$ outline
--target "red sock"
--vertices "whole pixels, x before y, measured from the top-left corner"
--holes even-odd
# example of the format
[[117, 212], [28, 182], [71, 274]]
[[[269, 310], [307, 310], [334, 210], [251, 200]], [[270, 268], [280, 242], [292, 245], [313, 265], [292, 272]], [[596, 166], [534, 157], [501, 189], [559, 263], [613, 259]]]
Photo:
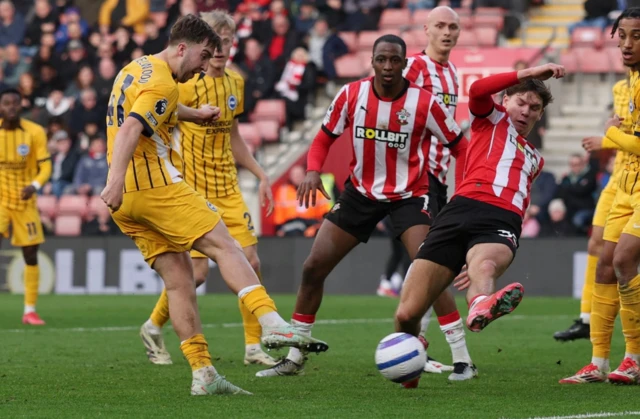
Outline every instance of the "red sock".
[[439, 324], [443, 327], [455, 322], [461, 319], [460, 315], [457, 309], [455, 311], [443, 316], [439, 316], [438, 319]]
[[298, 322], [309, 324], [314, 324], [316, 315], [314, 314], [305, 314], [295, 313], [292, 315], [292, 319]]

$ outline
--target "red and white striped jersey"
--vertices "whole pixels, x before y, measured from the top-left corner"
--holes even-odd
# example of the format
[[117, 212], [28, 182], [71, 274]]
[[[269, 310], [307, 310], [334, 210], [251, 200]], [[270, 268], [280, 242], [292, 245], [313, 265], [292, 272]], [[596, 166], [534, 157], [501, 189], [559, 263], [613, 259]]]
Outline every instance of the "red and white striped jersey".
[[[458, 99], [458, 91], [459, 85], [457, 71], [456, 67], [450, 62], [443, 64], [431, 59], [427, 54], [423, 52], [409, 57], [407, 66], [404, 71], [404, 76], [410, 81], [427, 90], [441, 99], [446, 106], [450, 114], [455, 118], [456, 110]], [[429, 153], [429, 171], [434, 176], [443, 184], [446, 182], [446, 176], [448, 172], [451, 158], [450, 151], [437, 141], [432, 141]]]
[[373, 77], [346, 84], [339, 92], [328, 110], [323, 123], [323, 131], [334, 138], [349, 130], [352, 141], [353, 158], [350, 164], [351, 180], [355, 188], [370, 199], [381, 201], [393, 201], [426, 194], [428, 190], [427, 164], [432, 137], [446, 145], [454, 146], [463, 135], [452, 116], [448, 114], [441, 100], [415, 84], [407, 82], [407, 86], [395, 100], [379, 98], [373, 88]]
[[534, 180], [542, 170], [544, 161], [540, 153], [523, 137], [518, 134], [504, 107], [494, 103], [494, 108], [488, 116], [484, 117], [475, 116], [470, 111], [471, 123], [471, 138], [467, 153], [464, 180], [455, 194], [477, 200], [517, 213], [522, 217], [529, 204], [531, 186]]

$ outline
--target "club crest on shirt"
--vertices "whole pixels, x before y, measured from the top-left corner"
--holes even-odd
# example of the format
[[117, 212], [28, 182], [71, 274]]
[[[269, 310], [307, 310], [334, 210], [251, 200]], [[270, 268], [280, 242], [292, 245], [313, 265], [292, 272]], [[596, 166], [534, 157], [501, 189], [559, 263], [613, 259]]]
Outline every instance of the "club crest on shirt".
[[633, 99], [630, 99], [629, 104], [629, 112], [632, 113], [634, 112], [635, 108], [634, 102]]
[[155, 104], [154, 109], [156, 114], [160, 116], [162, 116], [166, 111], [168, 106], [168, 102], [167, 99], [162, 99], [158, 100]]
[[237, 99], [233, 94], [229, 96], [227, 100], [227, 106], [228, 106], [230, 110], [234, 111], [236, 109], [238, 102], [237, 103]]
[[27, 156], [29, 154], [30, 148], [27, 144], [20, 144], [17, 148], [17, 154], [23, 157]]
[[403, 125], [403, 126], [408, 124], [408, 119], [411, 115], [407, 110], [403, 108], [399, 112], [395, 112], [398, 118], [398, 124]]

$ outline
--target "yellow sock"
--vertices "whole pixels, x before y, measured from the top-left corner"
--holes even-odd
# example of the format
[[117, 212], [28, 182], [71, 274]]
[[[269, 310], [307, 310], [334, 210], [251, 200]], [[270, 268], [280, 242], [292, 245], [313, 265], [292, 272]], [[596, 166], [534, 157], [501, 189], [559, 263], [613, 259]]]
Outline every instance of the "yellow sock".
[[636, 275], [626, 286], [619, 286], [618, 288], [620, 295], [620, 313], [623, 332], [626, 344], [626, 353], [636, 355], [640, 354], [640, 275]]
[[259, 286], [246, 294], [239, 300], [246, 306], [249, 311], [255, 315], [255, 317], [259, 318], [266, 314], [277, 311], [274, 301], [268, 295], [264, 286]]
[[180, 347], [185, 357], [189, 363], [193, 371], [206, 367], [212, 366], [210, 354], [208, 350], [208, 344], [205, 339], [203, 334], [197, 334], [183, 342]]
[[608, 359], [610, 353], [611, 341], [615, 320], [620, 307], [618, 296], [618, 289], [616, 284], [603, 284], [595, 283], [593, 290], [590, 330], [590, 336], [592, 344], [593, 357]]
[[25, 306], [35, 307], [38, 298], [39, 278], [39, 269], [38, 265], [26, 265], [24, 272], [24, 286], [25, 284], [24, 302]]
[[169, 311], [169, 306], [167, 293], [165, 288], [162, 293], [150, 317], [153, 324], [159, 327], [163, 327], [170, 318]]
[[580, 309], [581, 313], [591, 313], [592, 303], [592, 297], [596, 276], [596, 270], [599, 257], [590, 255], [587, 255], [587, 260], [584, 283], [582, 292], [581, 303]]
[[[243, 322], [245, 340], [245, 344], [248, 345], [260, 344], [261, 339], [262, 329], [257, 317], [253, 314], [251, 312], [243, 302], [242, 300], [238, 300], [240, 310]], [[257, 276], [262, 284], [262, 277], [260, 272], [257, 272]]]

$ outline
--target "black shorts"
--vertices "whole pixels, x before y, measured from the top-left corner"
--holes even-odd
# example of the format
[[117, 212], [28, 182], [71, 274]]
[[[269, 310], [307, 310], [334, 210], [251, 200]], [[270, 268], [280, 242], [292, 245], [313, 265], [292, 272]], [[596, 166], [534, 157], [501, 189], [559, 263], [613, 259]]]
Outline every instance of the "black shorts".
[[499, 243], [507, 245], [515, 256], [521, 231], [522, 219], [517, 213], [475, 200], [459, 196], [454, 198], [445, 207], [436, 218], [427, 237], [419, 249], [416, 258], [429, 260], [440, 265], [447, 267], [457, 274], [465, 264], [467, 252], [475, 245], [481, 243]]
[[433, 210], [432, 213], [434, 217], [438, 215], [444, 208], [447, 203], [448, 198], [447, 193], [448, 188], [446, 184], [441, 183], [436, 177], [429, 173], [428, 175], [430, 183], [429, 184], [429, 195], [432, 202], [432, 206]]
[[399, 237], [408, 229], [416, 225], [431, 225], [437, 211], [437, 196], [430, 193], [423, 197], [413, 197], [401, 200], [389, 202], [382, 202], [369, 199], [356, 190], [351, 181], [347, 179], [344, 190], [339, 196], [330, 212], [324, 217], [346, 232], [354, 236], [362, 243], [366, 243], [379, 222], [389, 215], [392, 226], [394, 237]]

